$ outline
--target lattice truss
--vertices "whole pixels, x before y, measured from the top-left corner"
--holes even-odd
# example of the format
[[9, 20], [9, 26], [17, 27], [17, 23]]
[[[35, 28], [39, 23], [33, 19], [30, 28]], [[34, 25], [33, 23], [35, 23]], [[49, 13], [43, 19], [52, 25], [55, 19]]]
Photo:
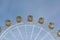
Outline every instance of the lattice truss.
[[[0, 27], [0, 40], [59, 40], [60, 39], [60, 30], [58, 30], [57, 32], [55, 32], [53, 30], [55, 26], [54, 26], [55, 24], [53, 22], [50, 22], [48, 26], [45, 26], [45, 21], [44, 21], [44, 17], [40, 17], [39, 20], [37, 22], [33, 20], [33, 16], [31, 15], [28, 16], [27, 21], [22, 21], [22, 17], [21, 16], [18, 16], [16, 17], [16, 23], [14, 25], [12, 25], [11, 20], [8, 19], [8, 20], [5, 21], [5, 25], [6, 25], [7, 29], [2, 33], [2, 28]], [[57, 33], [54, 35], [54, 33]], [[47, 29], [46, 28], [47, 28]], [[56, 36], [55, 36], [56, 35]]]

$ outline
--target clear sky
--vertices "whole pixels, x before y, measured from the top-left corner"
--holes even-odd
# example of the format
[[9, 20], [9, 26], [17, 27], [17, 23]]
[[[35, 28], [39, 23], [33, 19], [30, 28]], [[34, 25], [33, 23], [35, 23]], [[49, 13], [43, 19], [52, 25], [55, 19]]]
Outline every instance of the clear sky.
[[17, 15], [18, 16], [22, 16], [24, 22], [24, 20], [26, 20], [28, 15], [33, 15], [34, 19], [34, 20], [38, 21], [38, 18], [42, 16], [43, 17], [44, 17], [46, 24], [47, 24], [47, 26], [50, 21], [55, 23], [55, 31], [59, 29], [60, 29], [60, 0], [0, 0], [0, 26], [2, 26], [2, 28], [5, 28], [5, 21], [6, 19], [10, 19], [12, 22], [14, 24], [16, 20], [15, 21]]

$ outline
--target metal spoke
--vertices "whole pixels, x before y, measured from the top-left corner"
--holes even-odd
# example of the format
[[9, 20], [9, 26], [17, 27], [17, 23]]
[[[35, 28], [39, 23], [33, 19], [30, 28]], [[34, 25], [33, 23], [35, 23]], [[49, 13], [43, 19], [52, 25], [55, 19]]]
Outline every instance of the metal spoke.
[[42, 28], [40, 28], [40, 30], [37, 34], [37, 35], [34, 40], [38, 40], [37, 39], [42, 30]]
[[27, 27], [26, 22], [24, 22], [24, 24], [26, 35], [26, 40], [28, 40], [28, 35], [26, 29], [26, 25]]
[[17, 30], [18, 31], [20, 36], [21, 36], [22, 40], [23, 40], [23, 37], [21, 32], [18, 26], [16, 26]]
[[9, 29], [10, 34], [15, 38], [17, 39], [17, 38], [14, 33], [10, 30]]
[[43, 40], [48, 36], [48, 32], [46, 35], [45, 33], [45, 36], [40, 39]]
[[30, 40], [32, 39], [34, 29], [35, 25], [33, 25], [33, 30], [32, 28], [31, 36]]

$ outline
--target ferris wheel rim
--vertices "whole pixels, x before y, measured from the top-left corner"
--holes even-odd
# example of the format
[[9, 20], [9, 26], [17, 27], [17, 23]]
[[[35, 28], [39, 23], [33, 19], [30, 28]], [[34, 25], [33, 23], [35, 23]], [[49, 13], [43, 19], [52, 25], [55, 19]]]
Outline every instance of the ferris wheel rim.
[[12, 25], [5, 30], [0, 36], [0, 40], [2, 36], [11, 28], [17, 25], [21, 24], [23, 23], [17, 23], [13, 25]]
[[[23, 23], [24, 22], [20, 23], [17, 23], [13, 25], [12, 25], [5, 30], [0, 36], [0, 40], [6, 32], [11, 28], [17, 25], [19, 25]], [[49, 32], [47, 32], [46, 29], [45, 30], [42, 26], [41, 29], [42, 27], [45, 31], [46, 32], [49, 34], [51, 33]], [[53, 36], [51, 35], [52, 38], [55, 38]], [[54, 39], [54, 40], [55, 40], [56, 39]]]

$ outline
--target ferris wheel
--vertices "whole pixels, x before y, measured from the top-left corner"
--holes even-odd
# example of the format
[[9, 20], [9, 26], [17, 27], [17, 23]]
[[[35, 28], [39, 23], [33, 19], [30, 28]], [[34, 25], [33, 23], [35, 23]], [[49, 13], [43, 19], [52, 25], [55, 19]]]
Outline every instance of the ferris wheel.
[[[44, 18], [42, 17], [40, 17], [38, 22], [33, 22], [33, 16], [29, 15], [26, 23], [26, 21], [24, 22], [22, 22], [22, 17], [21, 16], [17, 16], [16, 21], [17, 23], [13, 25], [11, 25], [11, 21], [10, 20], [6, 20], [6, 24], [7, 28], [0, 36], [0, 40], [56, 40], [55, 37], [53, 37], [51, 33], [45, 29], [43, 28], [45, 27], [44, 22]], [[49, 27], [51, 30], [54, 28], [54, 23], [50, 22]], [[60, 38], [60, 31], [58, 31], [58, 35]]]

